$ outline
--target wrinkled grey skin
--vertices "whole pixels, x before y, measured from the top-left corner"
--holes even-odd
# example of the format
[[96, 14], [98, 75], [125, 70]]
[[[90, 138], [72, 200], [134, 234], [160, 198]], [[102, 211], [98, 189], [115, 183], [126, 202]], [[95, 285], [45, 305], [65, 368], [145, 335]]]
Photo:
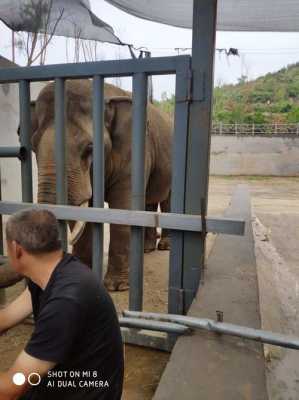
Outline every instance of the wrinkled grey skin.
[[[130, 209], [131, 203], [131, 150], [132, 106], [131, 97], [129, 93], [110, 85], [105, 86], [105, 97], [107, 101], [105, 111], [105, 131], [104, 135], [105, 151], [105, 199], [110, 208], [125, 209]], [[89, 149], [92, 142], [91, 87], [90, 81], [72, 81], [67, 84], [67, 137], [68, 159], [67, 163], [68, 181], [68, 198], [69, 204], [78, 206], [91, 199], [92, 191], [90, 176], [91, 155]], [[146, 148], [145, 169], [147, 209], [156, 208], [158, 203], [166, 204], [167, 209], [170, 187], [171, 171], [171, 124], [169, 119], [154, 107], [150, 105], [148, 109], [148, 119], [146, 137]], [[55, 171], [53, 159], [54, 134], [53, 123], [53, 84], [49, 84], [41, 93], [36, 103], [35, 114], [37, 121], [37, 127], [32, 139], [33, 147], [36, 153], [38, 168], [38, 202], [55, 203]], [[128, 266], [130, 231], [129, 227], [118, 225], [110, 225], [110, 239], [108, 269], [105, 279], [105, 285], [110, 290], [124, 290], [128, 288]], [[74, 253], [90, 266], [91, 262], [91, 226], [87, 225], [83, 235], [74, 247]], [[156, 244], [155, 231], [148, 231], [145, 246], [146, 250], [152, 250]], [[160, 248], [169, 248], [168, 237], [163, 237], [159, 244]]]
[[[105, 87], [105, 129], [104, 133], [105, 155], [105, 199], [110, 208], [121, 209], [131, 209], [131, 149], [132, 107], [131, 94], [107, 83]], [[91, 170], [92, 156], [92, 106], [91, 102], [92, 94], [91, 82], [87, 80], [81, 81], [67, 81], [66, 88], [66, 107], [67, 111], [66, 122], [68, 203], [77, 207], [87, 201], [91, 202], [92, 198]], [[146, 182], [146, 210], [156, 210], [159, 202], [163, 211], [168, 211], [171, 175], [171, 141], [172, 127], [168, 116], [162, 113], [153, 105], [149, 105], [146, 138], [145, 176]], [[41, 92], [36, 102], [32, 104], [32, 146], [36, 156], [38, 171], [38, 202], [56, 204], [54, 141], [54, 84], [50, 83]], [[105, 278], [105, 285], [108, 290], [128, 290], [128, 275], [130, 228], [122, 225], [110, 225], [110, 238], [108, 268]], [[73, 251], [78, 256], [87, 264], [91, 266], [91, 225], [87, 224], [83, 234], [75, 245]], [[153, 251], [156, 246], [156, 230], [149, 229], [146, 234], [145, 243], [145, 251]], [[165, 232], [159, 244], [159, 249], [169, 249], [169, 239]]]

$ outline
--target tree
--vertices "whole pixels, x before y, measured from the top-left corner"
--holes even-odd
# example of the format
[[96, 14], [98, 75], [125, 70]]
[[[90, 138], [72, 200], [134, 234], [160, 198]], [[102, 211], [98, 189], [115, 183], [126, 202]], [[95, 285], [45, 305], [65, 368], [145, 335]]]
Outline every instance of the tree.
[[[39, 59], [42, 66], [46, 60], [47, 49], [56, 31], [57, 27], [63, 16], [64, 10], [60, 9], [58, 16], [55, 21], [51, 21], [53, 5], [53, 0], [29, 0], [21, 6], [21, 12], [23, 16], [22, 26], [27, 28], [28, 32], [23, 32], [18, 34], [18, 39], [12, 44], [25, 53], [27, 66], [31, 65]], [[19, 30], [22, 30], [21, 26]]]

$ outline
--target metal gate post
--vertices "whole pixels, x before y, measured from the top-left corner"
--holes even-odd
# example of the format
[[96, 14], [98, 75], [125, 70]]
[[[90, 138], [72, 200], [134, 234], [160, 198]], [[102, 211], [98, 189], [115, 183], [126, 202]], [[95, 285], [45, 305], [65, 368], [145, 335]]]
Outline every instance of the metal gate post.
[[[181, 71], [177, 71], [176, 79], [175, 100], [175, 113], [174, 130], [172, 150], [172, 175], [171, 198], [171, 213], [184, 214], [185, 203], [186, 167], [186, 161], [188, 130], [189, 104], [191, 71], [185, 68]], [[169, 281], [168, 304], [168, 312], [174, 314], [182, 314], [184, 310], [183, 274], [184, 234], [182, 231], [176, 231], [172, 230], [170, 234], [171, 240], [171, 247], [169, 259]]]
[[[186, 214], [201, 214], [206, 212], [207, 206], [209, 174], [210, 138], [214, 66], [215, 39], [216, 33], [217, 0], [194, 0], [193, 15], [192, 71], [193, 78], [192, 93], [192, 101], [190, 105], [189, 132], [187, 158], [185, 209]], [[184, 313], [188, 310], [196, 294], [200, 282], [201, 272], [204, 266], [205, 248], [205, 233], [193, 233], [185, 232], [184, 237], [184, 274], [183, 278], [184, 296]]]
[[30, 94], [30, 82], [26, 80], [21, 80], [19, 84], [19, 93], [20, 115], [20, 142], [21, 146], [25, 149], [26, 153], [24, 159], [21, 164], [21, 174], [22, 196], [22, 202], [33, 202], [32, 170], [32, 164], [31, 141], [31, 117]]
[[[3, 255], [4, 255], [3, 236], [3, 222], [2, 213], [0, 216], [0, 254]], [[6, 293], [5, 289], [0, 289], [0, 306], [5, 305], [6, 301]], [[2, 201], [2, 181], [1, 168], [1, 164], [0, 166], [0, 201]], [[1, 269], [1, 265], [0, 267]]]
[[[105, 164], [104, 159], [104, 85], [104, 78], [100, 76], [95, 76], [93, 79], [93, 153], [93, 207], [104, 208], [104, 168]], [[103, 224], [94, 224], [93, 229], [92, 265], [92, 269], [97, 279], [101, 282], [103, 277], [103, 260], [104, 244], [103, 237], [104, 233], [103, 228]]]
[[[62, 78], [56, 78], [55, 81], [55, 139], [56, 173], [56, 203], [63, 205], [67, 204], [67, 197], [68, 192], [67, 187], [66, 154], [66, 146], [65, 123], [66, 116], [65, 95], [65, 80]], [[64, 250], [67, 250], [67, 228], [66, 224], [63, 220], [60, 224], [60, 232], [62, 243]]]
[[[132, 133], [132, 191], [131, 206], [133, 210], [144, 210], [145, 206], [145, 154], [146, 132], [147, 110], [148, 76], [144, 73], [138, 73], [133, 76], [133, 90]], [[143, 300], [143, 272], [144, 250], [144, 228], [132, 226], [131, 231], [131, 240], [130, 263], [129, 279], [130, 283], [129, 302], [130, 310], [142, 310]]]

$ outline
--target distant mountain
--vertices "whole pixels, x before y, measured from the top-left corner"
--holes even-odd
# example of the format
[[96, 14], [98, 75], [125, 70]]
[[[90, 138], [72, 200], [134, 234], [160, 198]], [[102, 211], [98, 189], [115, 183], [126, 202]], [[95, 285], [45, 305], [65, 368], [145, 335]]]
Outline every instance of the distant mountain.
[[[270, 73], [255, 80], [249, 82], [244, 76], [239, 79], [239, 83], [235, 85], [224, 85], [220, 87], [216, 87], [214, 91], [214, 100], [213, 119], [215, 122], [234, 123], [299, 123], [299, 62], [282, 69], [275, 73]], [[174, 104], [174, 97], [168, 98], [164, 97], [158, 104], [166, 111], [172, 113]]]

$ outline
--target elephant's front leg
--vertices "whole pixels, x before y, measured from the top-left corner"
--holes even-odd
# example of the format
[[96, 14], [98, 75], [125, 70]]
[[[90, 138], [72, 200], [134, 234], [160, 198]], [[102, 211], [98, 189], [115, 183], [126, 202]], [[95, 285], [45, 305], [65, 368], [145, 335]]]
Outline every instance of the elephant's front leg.
[[123, 291], [128, 290], [129, 286], [129, 263], [130, 241], [130, 227], [122, 225], [115, 225], [113, 223], [110, 227], [110, 242], [109, 249], [108, 268], [105, 276], [104, 283], [106, 288], [110, 291]]

